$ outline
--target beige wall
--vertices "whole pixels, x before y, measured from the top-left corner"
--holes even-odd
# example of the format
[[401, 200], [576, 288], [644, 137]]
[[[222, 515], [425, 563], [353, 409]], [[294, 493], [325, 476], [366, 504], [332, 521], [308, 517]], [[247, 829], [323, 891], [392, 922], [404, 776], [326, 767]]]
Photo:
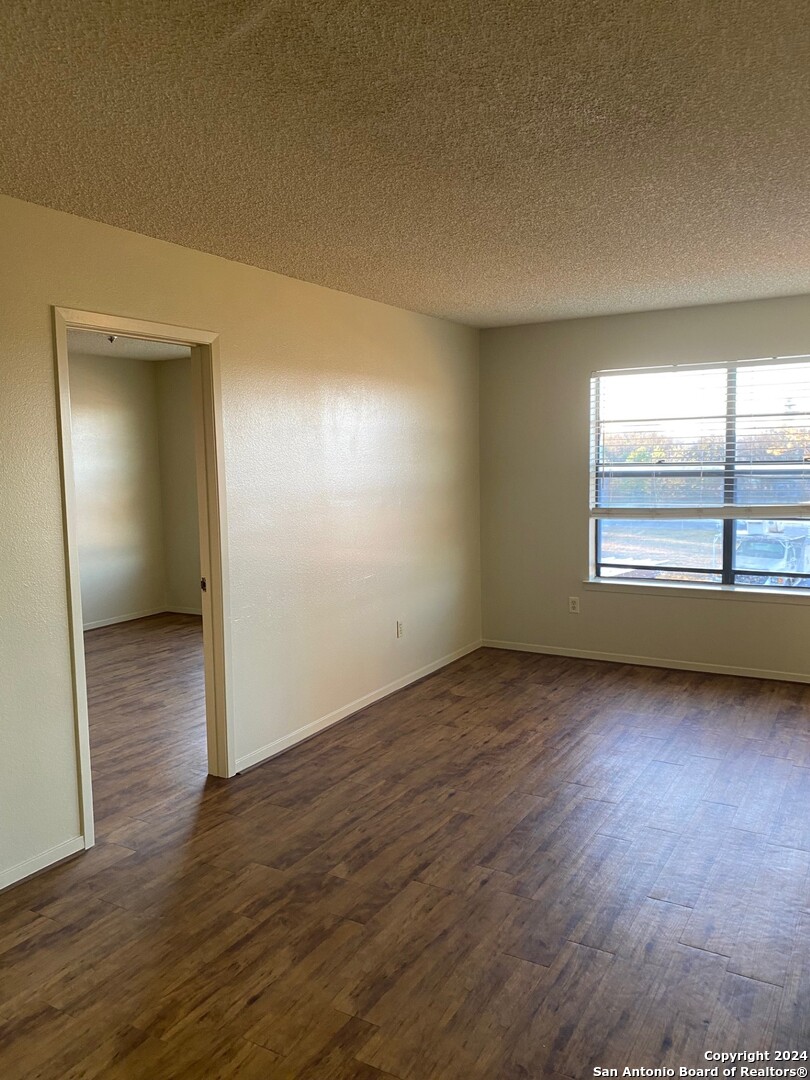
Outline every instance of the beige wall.
[[161, 481], [155, 370], [159, 365], [144, 360], [81, 355], [71, 352], [69, 366], [77, 521], [83, 621], [86, 628], [165, 610], [166, 588]]
[[160, 454], [160, 467], [165, 587], [165, 610], [200, 614], [200, 563], [194, 419], [191, 371], [191, 361], [190, 357], [152, 362], [155, 377]]
[[74, 466], [83, 621], [86, 629], [164, 611], [200, 613], [199, 526], [197, 510], [195, 443], [190, 357], [156, 361], [120, 357], [86, 356], [71, 350], [69, 362]]
[[[810, 601], [777, 603], [715, 594], [709, 598], [668, 595], [620, 586], [582, 585], [588, 573], [589, 374], [595, 369], [796, 354], [810, 352], [810, 296], [559, 322], [483, 331], [481, 341], [481, 403], [482, 543], [485, 639], [578, 653], [657, 659], [704, 667], [769, 671], [810, 677]], [[581, 615], [568, 615], [567, 596], [581, 596]]]
[[[0, 218], [4, 257], [0, 264], [0, 461], [0, 551], [2, 757], [0, 767], [0, 883], [15, 879], [68, 852], [78, 834], [79, 824], [57, 446], [51, 304], [213, 330], [220, 334], [228, 527], [233, 701], [237, 760], [250, 761], [305, 733], [318, 721], [475, 643], [480, 638], [477, 332], [3, 197]], [[405, 637], [395, 639], [396, 619], [405, 623]]]

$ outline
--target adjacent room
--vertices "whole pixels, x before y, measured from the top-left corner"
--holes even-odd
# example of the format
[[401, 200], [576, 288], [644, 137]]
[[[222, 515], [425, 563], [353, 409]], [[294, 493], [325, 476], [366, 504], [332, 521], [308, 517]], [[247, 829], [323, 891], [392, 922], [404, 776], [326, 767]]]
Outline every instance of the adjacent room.
[[95, 835], [106, 835], [136, 819], [140, 811], [183, 790], [202, 788], [207, 772], [200, 553], [195, 425], [191, 351], [188, 346], [84, 330], [67, 332], [70, 430], [69, 465], [73, 476], [75, 532], [75, 567], [80, 587], [82, 638], [87, 689]]
[[0, 8], [0, 238], [0, 742], [0, 1075], [5, 1080], [556, 1080], [608, 1076], [804, 1078], [810, 1042], [810, 18], [799, 0], [625, 1], [448, 0], [447, 4], [165, 0], [11, 2]]

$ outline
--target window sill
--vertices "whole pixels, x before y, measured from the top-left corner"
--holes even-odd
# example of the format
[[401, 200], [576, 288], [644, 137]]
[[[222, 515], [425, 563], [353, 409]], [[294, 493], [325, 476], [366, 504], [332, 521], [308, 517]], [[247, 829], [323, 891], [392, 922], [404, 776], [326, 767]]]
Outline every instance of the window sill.
[[700, 585], [692, 583], [687, 585], [676, 585], [652, 581], [634, 580], [621, 581], [591, 577], [582, 581], [586, 590], [600, 592], [658, 595], [695, 599], [714, 599], [798, 605], [810, 605], [810, 590], [804, 589], [755, 588], [727, 585]]

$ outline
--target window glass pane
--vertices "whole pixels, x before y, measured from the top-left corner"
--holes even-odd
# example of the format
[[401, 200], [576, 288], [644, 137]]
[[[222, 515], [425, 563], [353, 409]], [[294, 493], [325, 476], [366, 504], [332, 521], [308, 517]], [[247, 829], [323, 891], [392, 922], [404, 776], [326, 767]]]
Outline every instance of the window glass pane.
[[597, 506], [604, 507], [641, 507], [716, 506], [723, 503], [724, 480], [722, 470], [718, 469], [708, 472], [699, 467], [674, 468], [641, 466], [613, 466], [597, 472]]
[[735, 584], [775, 587], [793, 587], [810, 588], [810, 522], [783, 520], [766, 521], [739, 521], [734, 523], [735, 536], [734, 555]]
[[810, 502], [810, 467], [749, 466], [737, 470], [734, 503], [743, 505], [800, 504]]
[[792, 361], [784, 364], [740, 365], [737, 369], [737, 415], [766, 414], [810, 414], [810, 362]]
[[598, 461], [607, 464], [623, 463], [632, 464], [656, 463], [719, 464], [725, 460], [725, 419], [715, 419], [699, 421], [694, 419], [658, 421], [608, 421], [600, 423]]
[[680, 370], [604, 376], [599, 379], [598, 415], [603, 421], [721, 416], [725, 414], [726, 388], [726, 369]]
[[646, 507], [709, 506], [722, 504], [726, 429], [726, 369], [657, 372], [604, 377], [598, 380], [597, 425], [593, 434], [596, 477], [595, 505], [606, 507]]
[[805, 503], [810, 501], [810, 362], [791, 362], [738, 368], [736, 376], [736, 459], [743, 467], [737, 470], [735, 502], [756, 504], [783, 503]]
[[803, 463], [810, 462], [810, 416], [786, 414], [782, 416], [737, 417], [736, 457], [739, 462], [754, 462], [777, 465], [784, 462]]
[[[722, 523], [716, 520], [628, 519], [600, 520], [598, 527], [599, 549], [596, 560], [604, 565], [601, 570], [601, 576], [617, 576], [611, 568], [635, 563], [650, 570], [645, 576], [657, 577], [671, 574], [671, 568], [720, 570], [722, 566]], [[655, 567], [669, 567], [668, 571], [655, 572]]]

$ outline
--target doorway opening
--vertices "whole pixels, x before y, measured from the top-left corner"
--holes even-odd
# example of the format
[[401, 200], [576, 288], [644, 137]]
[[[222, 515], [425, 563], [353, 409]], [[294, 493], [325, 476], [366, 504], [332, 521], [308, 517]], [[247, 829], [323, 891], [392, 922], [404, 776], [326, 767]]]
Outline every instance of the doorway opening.
[[85, 848], [95, 843], [96, 821], [106, 836], [120, 820], [138, 818], [150, 805], [202, 786], [206, 773], [227, 778], [235, 772], [228, 700], [227, 596], [217, 336], [203, 331], [58, 308], [54, 310], [67, 581], [82, 830]]

